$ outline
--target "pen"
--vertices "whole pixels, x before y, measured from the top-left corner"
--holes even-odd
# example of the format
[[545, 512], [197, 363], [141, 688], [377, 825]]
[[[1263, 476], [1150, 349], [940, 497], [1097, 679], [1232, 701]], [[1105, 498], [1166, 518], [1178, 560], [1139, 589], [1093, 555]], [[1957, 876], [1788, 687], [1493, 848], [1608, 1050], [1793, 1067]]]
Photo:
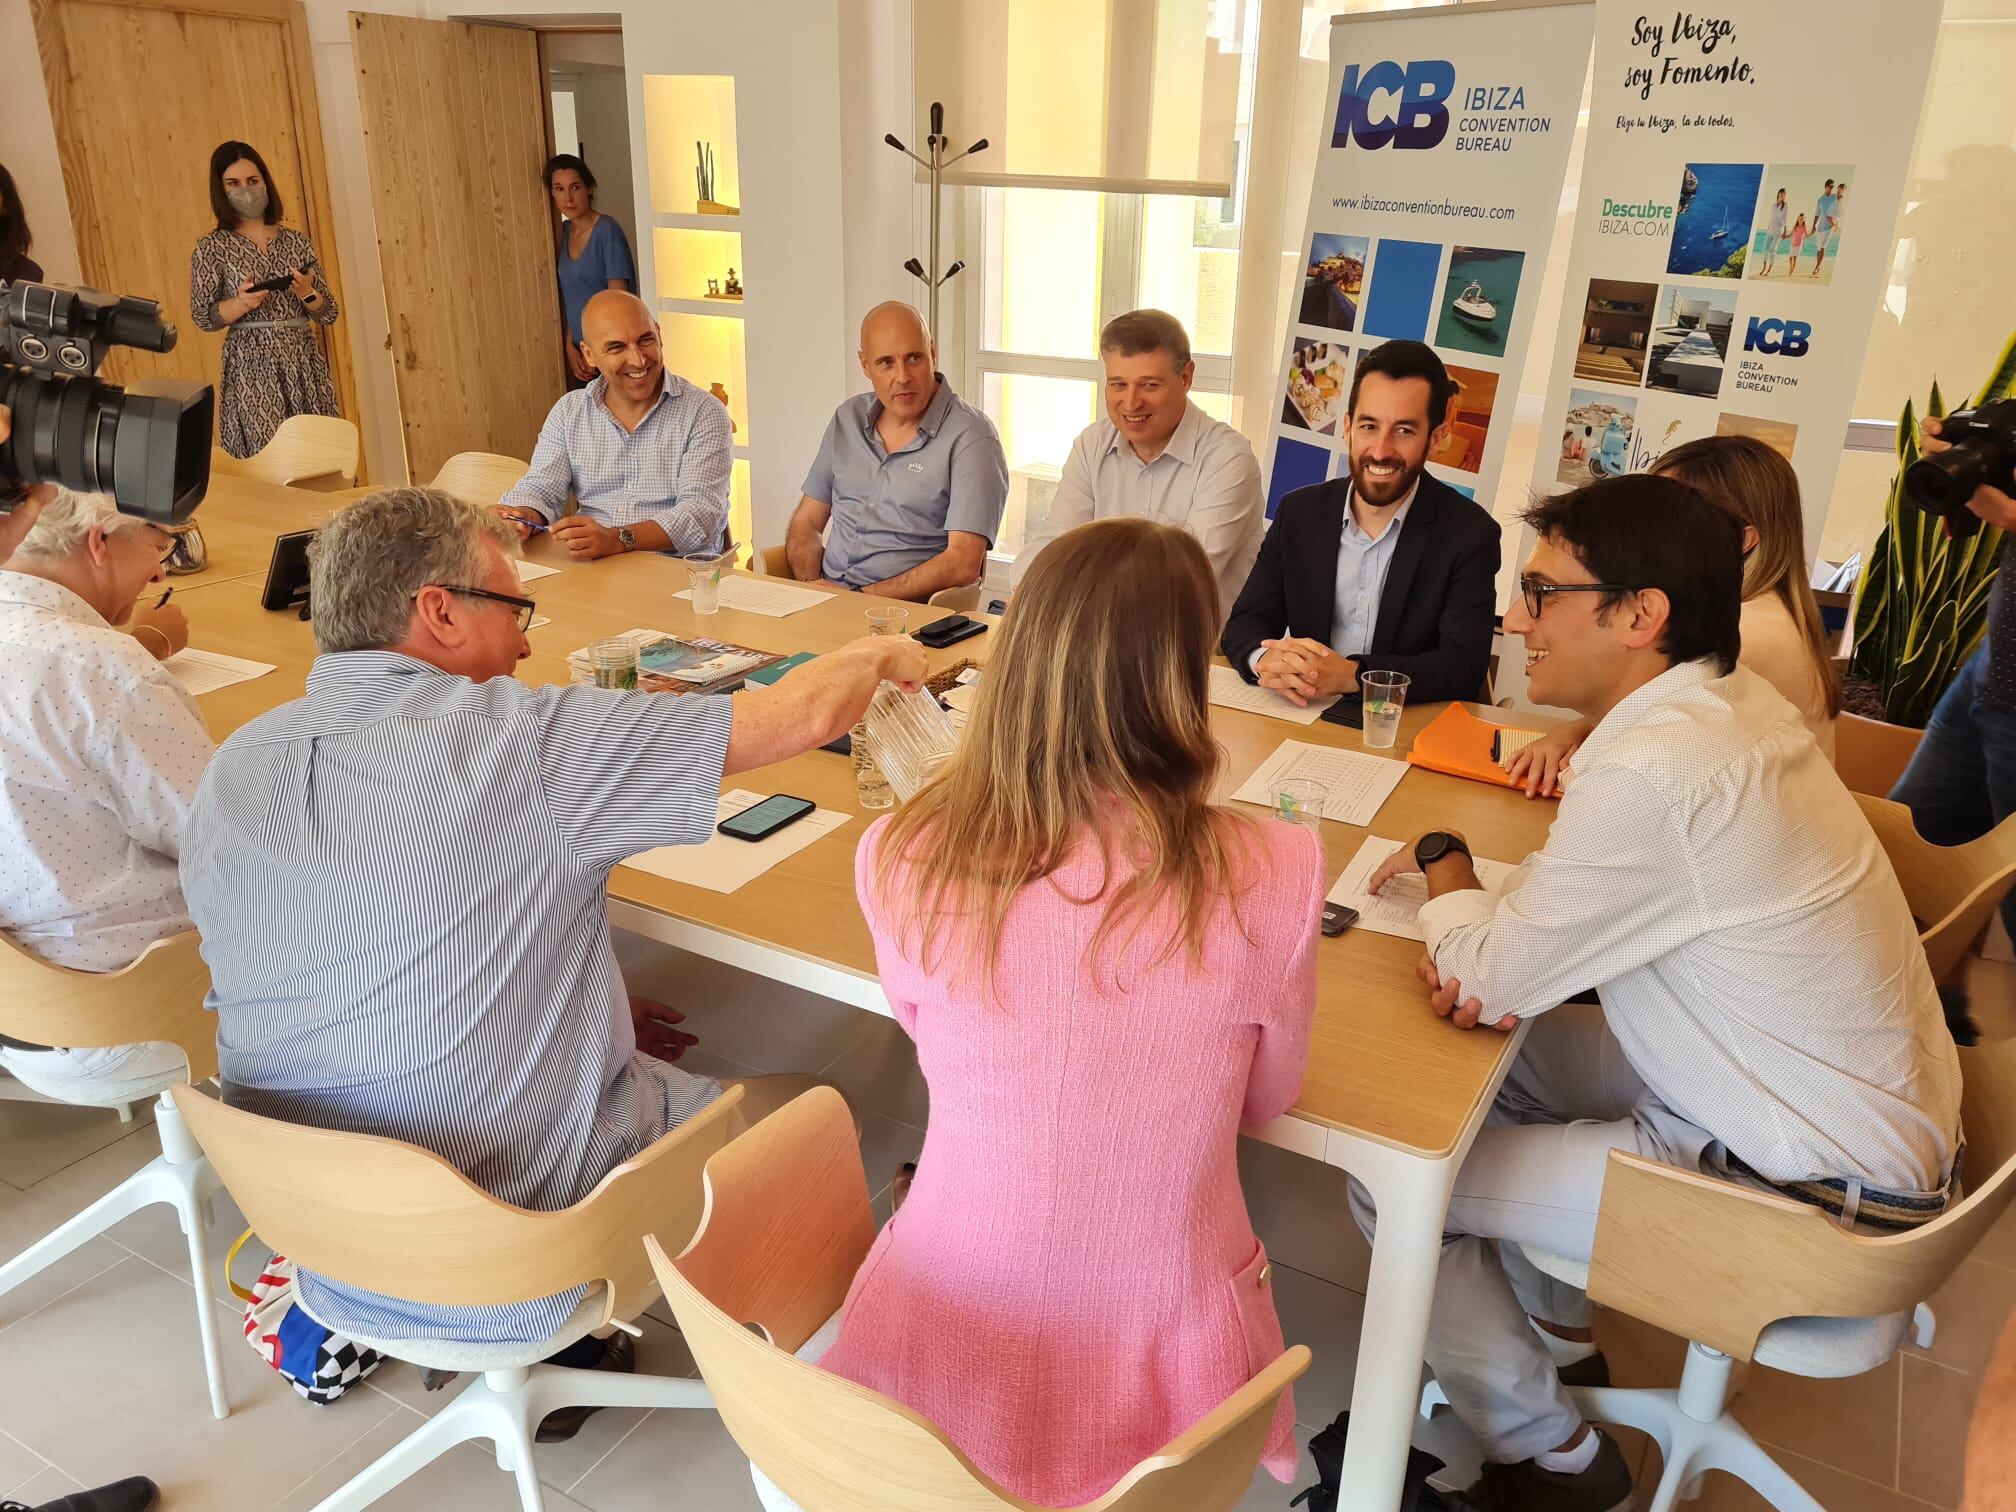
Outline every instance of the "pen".
[[174, 590], [171, 585], [163, 594], [155, 606], [157, 610], [165, 606], [171, 597]]

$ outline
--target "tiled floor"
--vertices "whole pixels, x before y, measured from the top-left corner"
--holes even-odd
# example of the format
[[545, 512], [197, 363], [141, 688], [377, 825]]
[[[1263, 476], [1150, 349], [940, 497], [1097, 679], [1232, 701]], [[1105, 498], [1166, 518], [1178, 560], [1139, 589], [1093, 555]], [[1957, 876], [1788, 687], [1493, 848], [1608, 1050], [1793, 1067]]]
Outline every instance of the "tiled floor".
[[[171, 1214], [159, 1208], [137, 1215], [0, 1300], [0, 1494], [35, 1504], [84, 1485], [144, 1472], [160, 1481], [169, 1512], [306, 1511], [442, 1405], [406, 1366], [387, 1366], [364, 1387], [327, 1409], [302, 1403], [231, 1334], [224, 1347], [234, 1415], [220, 1424], [207, 1411], [185, 1243]], [[2010, 1215], [1935, 1301], [1941, 1328], [1931, 1351], [1912, 1351], [1863, 1378], [1822, 1383], [1756, 1371], [1739, 1408], [1745, 1422], [1830, 1510], [1898, 1512], [1957, 1507], [1965, 1426], [1988, 1351], [2016, 1299], [2016, 1214]], [[816, 1069], [843, 1084], [863, 1117], [864, 1159], [874, 1187], [921, 1148], [928, 1100], [908, 1043], [891, 1022], [638, 941], [623, 942], [631, 989], [683, 1006], [702, 1044], [687, 1064], [720, 1073]], [[1316, 1361], [1296, 1392], [1303, 1439], [1348, 1405], [1368, 1251], [1343, 1214], [1341, 1173], [1248, 1141], [1240, 1158], [1255, 1222], [1276, 1265], [1277, 1297], [1289, 1341], [1310, 1344]], [[711, 1412], [603, 1411], [571, 1443], [539, 1449], [538, 1464], [554, 1512], [681, 1508], [756, 1512], [745, 1463]], [[110, 1114], [0, 1101], [0, 1260], [13, 1255], [152, 1157], [159, 1147], [148, 1119], [124, 1127]], [[513, 1485], [478, 1448], [461, 1447], [378, 1504], [388, 1512], [517, 1506]], [[1666, 1384], [1678, 1379], [1681, 1341], [1608, 1312], [1598, 1322], [1619, 1385]], [[639, 1369], [687, 1375], [693, 1365], [661, 1304], [645, 1319]], [[1418, 1435], [1461, 1482], [1474, 1471], [1477, 1450], [1445, 1410]], [[1746, 1489], [1715, 1475], [1698, 1509], [1723, 1512], [1765, 1505]], [[1262, 1474], [1241, 1509], [1283, 1508], [1292, 1492]], [[218, 1257], [240, 1229], [236, 1207], [222, 1199], [213, 1238]], [[1657, 1480], [1657, 1453], [1635, 1437], [1626, 1446], [1646, 1486]]]

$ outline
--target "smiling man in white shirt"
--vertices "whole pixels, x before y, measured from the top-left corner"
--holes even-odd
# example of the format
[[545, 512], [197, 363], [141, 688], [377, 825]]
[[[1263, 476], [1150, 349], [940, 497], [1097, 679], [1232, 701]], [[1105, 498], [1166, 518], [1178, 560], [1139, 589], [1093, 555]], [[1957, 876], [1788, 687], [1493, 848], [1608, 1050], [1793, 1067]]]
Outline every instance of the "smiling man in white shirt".
[[[1588, 1258], [1610, 1149], [1790, 1195], [1870, 1232], [1894, 1232], [1937, 1217], [1951, 1193], [1959, 1134], [1959, 1065], [1908, 907], [1874, 832], [1793, 709], [1762, 678], [1738, 665], [1742, 530], [1733, 517], [1675, 479], [1632, 475], [1541, 501], [1525, 517], [1539, 537], [1504, 627], [1525, 640], [1533, 700], [1576, 710], [1594, 723], [1545, 843], [1493, 893], [1482, 888], [1460, 835], [1431, 830], [1382, 866], [1373, 890], [1404, 871], [1426, 873], [1424, 974], [1435, 1010], [1463, 1029], [1533, 1027], [1454, 1184], [1427, 1355], [1456, 1413], [1487, 1448], [1484, 1475], [1466, 1495], [1475, 1508], [1607, 1512], [1632, 1494], [1621, 1454], [1580, 1419], [1553, 1368], [1588, 1356], [1586, 1299], [1524, 1288], [1528, 1305], [1555, 1303], [1544, 1343], [1515, 1292], [1517, 1244]], [[1369, 1228], [1370, 1206], [1354, 1186], [1354, 1209]], [[1563, 1001], [1594, 986], [1601, 1004]]]
[[[107, 497], [42, 489], [39, 513], [0, 572], [0, 930], [29, 953], [60, 967], [99, 972], [123, 969], [157, 941], [190, 928], [176, 874], [182, 831], [213, 745], [191, 698], [153, 653], [175, 649], [168, 632], [149, 626], [141, 638], [114, 628], [129, 619], [140, 591], [159, 580], [173, 536], [144, 520], [122, 515]], [[82, 1079], [145, 1077], [181, 1064], [182, 1052], [169, 1045], [145, 1044], [86, 1050], [24, 1046], [0, 1040], [0, 1064], [30, 1086], [56, 1097]]]
[[1105, 370], [1106, 417], [1086, 429], [1074, 443], [1043, 521], [1029, 532], [1014, 564], [1013, 581], [1017, 586], [1040, 551], [1065, 531], [1094, 519], [1133, 516], [1184, 526], [1199, 540], [1211, 562], [1218, 586], [1220, 621], [1228, 615], [1259, 551], [1264, 525], [1264, 502], [1258, 461], [1243, 434], [1207, 414], [1189, 397], [1196, 370], [1187, 333], [1176, 317], [1155, 309], [1139, 309], [1115, 318], [1102, 330], [1099, 347]]

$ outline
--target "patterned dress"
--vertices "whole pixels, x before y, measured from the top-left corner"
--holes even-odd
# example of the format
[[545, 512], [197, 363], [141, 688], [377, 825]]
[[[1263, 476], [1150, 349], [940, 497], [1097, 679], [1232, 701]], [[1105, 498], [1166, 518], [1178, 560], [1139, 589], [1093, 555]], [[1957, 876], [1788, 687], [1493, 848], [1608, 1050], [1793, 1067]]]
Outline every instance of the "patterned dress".
[[[332, 325], [339, 313], [311, 244], [301, 232], [282, 227], [263, 251], [236, 230], [215, 230], [196, 243], [191, 262], [191, 315], [199, 330], [226, 332], [218, 413], [218, 442], [229, 455], [244, 459], [262, 450], [282, 422], [295, 414], [339, 415], [340, 411], [329, 369], [309, 322]], [[217, 316], [219, 303], [236, 296], [243, 283], [288, 274], [313, 258], [317, 263], [310, 276], [321, 297], [320, 307], [311, 313], [287, 287], [276, 291], [238, 323], [228, 325]]]

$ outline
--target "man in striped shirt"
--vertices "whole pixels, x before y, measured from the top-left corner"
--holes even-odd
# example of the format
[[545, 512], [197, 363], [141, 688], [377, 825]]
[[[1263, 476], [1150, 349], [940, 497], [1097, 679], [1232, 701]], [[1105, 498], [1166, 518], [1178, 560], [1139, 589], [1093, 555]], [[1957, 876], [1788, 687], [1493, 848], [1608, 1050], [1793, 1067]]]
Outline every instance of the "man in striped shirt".
[[[857, 722], [882, 678], [916, 686], [926, 671], [922, 651], [908, 639], [868, 639], [811, 662], [776, 686], [729, 696], [672, 696], [575, 686], [525, 687], [512, 676], [532, 610], [513, 569], [510, 528], [491, 513], [430, 490], [396, 488], [358, 502], [324, 527], [312, 552], [312, 594], [319, 651], [303, 697], [245, 726], [220, 749], [198, 792], [182, 852], [184, 890], [212, 972], [224, 1098], [233, 1105], [296, 1123], [388, 1136], [433, 1149], [498, 1198], [539, 1211], [579, 1202], [606, 1173], [721, 1095], [716, 1080], [683, 1072], [639, 1048], [676, 1055], [682, 1046], [626, 999], [606, 916], [607, 873], [626, 858], [659, 845], [703, 842], [713, 833], [722, 777], [770, 764], [832, 740]], [[373, 1340], [541, 1341], [553, 1337], [581, 1299], [581, 1290], [505, 1307], [443, 1308], [382, 1296], [301, 1271], [301, 1296], [314, 1316], [340, 1332]], [[747, 1099], [761, 1111], [795, 1091], [802, 1078], [758, 1078]]]
[[[524, 539], [547, 527], [576, 559], [587, 560], [635, 550], [695, 554], [717, 550], [724, 541], [732, 460], [732, 426], [720, 400], [664, 368], [658, 323], [642, 300], [627, 291], [606, 290], [590, 299], [583, 313], [583, 348], [600, 376], [557, 400], [543, 426], [529, 471], [496, 508]], [[579, 503], [575, 514], [566, 513], [570, 495]]]

